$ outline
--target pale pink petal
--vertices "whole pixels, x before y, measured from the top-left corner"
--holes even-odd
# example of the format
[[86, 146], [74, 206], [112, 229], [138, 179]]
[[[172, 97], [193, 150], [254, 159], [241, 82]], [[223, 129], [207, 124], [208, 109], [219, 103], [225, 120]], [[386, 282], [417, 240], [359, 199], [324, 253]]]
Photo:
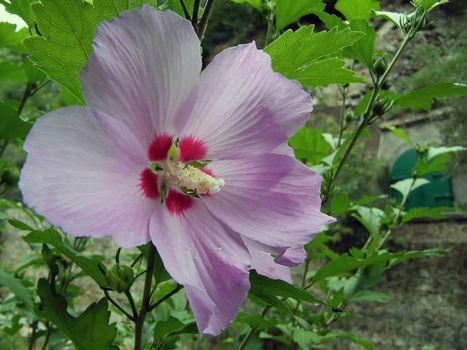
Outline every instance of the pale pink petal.
[[90, 106], [105, 112], [109, 115], [122, 121], [136, 133], [147, 144], [151, 141], [155, 133], [173, 133], [173, 122], [177, 114], [187, 115], [183, 110], [189, 96], [197, 84], [201, 67], [200, 44], [190, 22], [170, 11], [159, 12], [148, 6], [144, 6], [140, 9], [127, 11], [110, 21], [99, 25], [87, 67], [83, 70], [81, 78], [86, 102]]
[[295, 247], [291, 247], [284, 250], [282, 252], [275, 260], [275, 262], [282, 265], [291, 267], [296, 266], [302, 263], [306, 258], [306, 252], [303, 246], [297, 246]]
[[206, 159], [227, 159], [238, 158], [244, 154], [252, 155], [271, 151], [282, 143], [305, 123], [312, 108], [311, 98], [297, 82], [291, 81], [272, 71], [270, 57], [252, 43], [227, 49], [218, 55], [214, 59], [201, 74], [200, 85], [192, 112], [180, 134], [181, 139], [191, 136], [203, 141], [207, 149]]
[[272, 154], [267, 154], [260, 156], [238, 160], [224, 160], [210, 162], [209, 167], [216, 177], [224, 179], [225, 183], [220, 192], [203, 199], [209, 209], [217, 219], [223, 222], [233, 230], [249, 238], [272, 247], [287, 247], [307, 244], [326, 223], [333, 222], [332, 218], [320, 212], [320, 194], [321, 177], [299, 162], [288, 156]]
[[100, 112], [78, 107], [68, 107], [45, 115], [36, 122], [25, 142], [24, 147], [28, 154], [20, 179], [19, 186], [23, 195], [24, 202], [38, 213], [45, 216], [49, 222], [76, 236], [92, 236], [99, 237], [109, 235], [122, 247], [131, 247], [145, 243], [150, 239], [148, 230], [150, 217], [159, 202], [144, 199], [139, 188], [139, 177], [146, 161], [145, 152], [138, 140], [127, 128], [124, 124]]
[[276, 262], [271, 254], [274, 253], [274, 250], [267, 246], [253, 240], [244, 237], [243, 240], [250, 253], [252, 263], [251, 267], [256, 270], [259, 274], [263, 275], [272, 279], [278, 279], [283, 280], [287, 282], [292, 283], [291, 274], [289, 268], [280, 264], [276, 263]]
[[199, 331], [206, 334], [217, 335], [233, 321], [240, 308], [249, 288], [248, 270], [250, 265], [250, 258], [248, 252], [239, 235], [223, 227], [209, 212], [199, 200], [193, 202], [191, 207], [180, 213], [171, 212], [165, 207], [158, 208], [152, 218], [150, 226], [151, 238], [157, 248], [167, 270], [176, 281], [184, 286], [192, 309], [196, 317]]

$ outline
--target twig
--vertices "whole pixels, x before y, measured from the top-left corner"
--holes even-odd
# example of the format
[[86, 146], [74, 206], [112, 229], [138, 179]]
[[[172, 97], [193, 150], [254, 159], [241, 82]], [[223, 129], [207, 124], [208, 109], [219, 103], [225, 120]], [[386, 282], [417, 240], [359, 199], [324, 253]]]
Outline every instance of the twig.
[[159, 305], [168, 299], [184, 287], [182, 285], [178, 285], [176, 288], [169, 293], [167, 294], [159, 300], [149, 307], [149, 311], [151, 311], [154, 309]]

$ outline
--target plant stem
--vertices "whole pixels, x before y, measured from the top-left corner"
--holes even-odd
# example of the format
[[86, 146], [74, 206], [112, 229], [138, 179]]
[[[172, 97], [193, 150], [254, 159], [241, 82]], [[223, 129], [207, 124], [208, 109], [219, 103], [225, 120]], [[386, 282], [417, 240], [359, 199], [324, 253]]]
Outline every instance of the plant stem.
[[199, 23], [199, 25], [197, 25], [197, 34], [200, 40], [203, 38], [205, 30], [206, 30], [208, 22], [209, 17], [213, 8], [215, 0], [208, 0], [202, 17]]
[[183, 287], [182, 285], [178, 285], [176, 288], [169, 293], [167, 294], [159, 300], [149, 307], [149, 311], [151, 311], [157, 307], [159, 305], [168, 299], [182, 289]]
[[134, 321], [135, 323], [135, 341], [134, 350], [142, 350], [142, 336], [144, 323], [146, 315], [150, 308], [150, 297], [151, 287], [153, 276], [154, 265], [156, 253], [156, 249], [150, 241], [149, 246], [149, 250], [147, 260], [147, 266], [144, 286], [143, 295], [140, 311]]
[[[255, 333], [257, 329], [256, 327], [252, 327], [247, 334], [240, 344], [237, 350], [244, 350], [246, 346], [252, 337]], [[264, 308], [261, 314], [261, 317], [264, 318], [271, 307], [269, 304], [268, 306]]]
[[126, 316], [131, 320], [133, 321], [136, 319], [132, 316], [111, 297], [107, 290], [103, 289], [106, 299], [107, 299], [118, 309]]
[[192, 24], [195, 29], [195, 31], [197, 31], [198, 19], [200, 4], [200, 0], [194, 0], [193, 10], [192, 19]]
[[32, 324], [31, 326], [32, 330], [29, 340], [28, 345], [28, 350], [32, 350], [35, 348], [36, 334], [37, 330], [38, 322], [36, 319]]
[[188, 19], [190, 21], [192, 20], [187, 8], [184, 2], [184, 0], [180, 0], [180, 3], [186, 19]]
[[342, 98], [342, 102], [340, 114], [340, 118], [339, 133], [337, 147], [338, 148], [340, 147], [342, 139], [344, 126], [345, 110], [346, 98], [347, 92], [347, 88], [348, 87], [344, 86], [341, 91]]
[[368, 124], [369, 119], [371, 118], [374, 104], [378, 96], [384, 82], [392, 70], [403, 51], [414, 35], [406, 35], [403, 40], [403, 41], [384, 72], [374, 85], [370, 99], [360, 123], [344, 153], [336, 168], [335, 172], [331, 172], [331, 175], [327, 185], [326, 192], [322, 200], [323, 204], [326, 203], [329, 198], [333, 185], [343, 166], [360, 136], [362, 132]]

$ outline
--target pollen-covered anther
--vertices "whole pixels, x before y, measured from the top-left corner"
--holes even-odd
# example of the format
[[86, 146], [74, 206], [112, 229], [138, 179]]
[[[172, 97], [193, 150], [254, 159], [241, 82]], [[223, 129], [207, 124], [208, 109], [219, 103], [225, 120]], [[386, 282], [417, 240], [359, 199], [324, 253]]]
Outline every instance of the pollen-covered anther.
[[193, 191], [200, 195], [212, 194], [219, 192], [224, 184], [224, 180], [216, 178], [196, 167], [179, 162], [167, 162], [164, 175], [164, 179], [167, 185], [171, 187], [177, 187], [179, 188]]

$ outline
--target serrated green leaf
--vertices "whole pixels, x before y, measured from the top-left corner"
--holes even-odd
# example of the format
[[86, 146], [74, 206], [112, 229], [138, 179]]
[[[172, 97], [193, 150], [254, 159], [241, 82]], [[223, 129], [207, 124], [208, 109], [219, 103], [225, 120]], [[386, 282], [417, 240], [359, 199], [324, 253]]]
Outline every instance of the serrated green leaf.
[[291, 79], [297, 80], [307, 87], [325, 86], [336, 83], [341, 84], [355, 82], [363, 82], [364, 80], [356, 75], [353, 71], [344, 68], [345, 63], [342, 58], [342, 50], [347, 47], [352, 45], [365, 34], [358, 32], [354, 32], [349, 29], [339, 30], [337, 27], [325, 32], [314, 33], [314, 26], [305, 26], [295, 31], [288, 30], [264, 49], [271, 56], [273, 69], [277, 72]]
[[420, 109], [427, 110], [427, 111], [431, 109], [434, 99], [437, 98], [457, 96], [467, 95], [467, 85], [458, 83], [445, 83], [438, 83], [422, 88], [401, 96], [396, 95], [395, 104], [401, 107], [415, 110]]
[[289, 145], [293, 148], [296, 158], [300, 160], [305, 161], [313, 165], [318, 163], [331, 152], [331, 148], [324, 138], [321, 132], [306, 126], [301, 129], [293, 136], [289, 140]]
[[371, 18], [373, 10], [379, 9], [379, 2], [376, 0], [338, 0], [335, 6], [335, 8], [345, 16], [349, 21], [359, 19], [367, 21]]
[[374, 27], [368, 24], [368, 22], [364, 20], [352, 20], [350, 23], [351, 30], [361, 32], [366, 34], [351, 46], [344, 49], [344, 56], [358, 61], [370, 68], [373, 66], [374, 49], [375, 45], [376, 36], [376, 32]]
[[0, 0], [0, 4], [4, 5], [6, 11], [10, 13], [18, 16], [23, 19], [26, 24], [31, 28], [34, 26], [34, 17], [31, 5], [38, 2], [38, 0], [9, 0], [8, 2], [5, 0]]
[[377, 17], [382, 17], [394, 23], [398, 28], [402, 28], [402, 25], [407, 22], [407, 17], [411, 17], [416, 13], [414, 12], [408, 15], [407, 14], [388, 11], [374, 11], [374, 15]]
[[32, 124], [24, 121], [17, 115], [17, 111], [10, 106], [6, 101], [0, 100], [0, 139], [8, 140], [7, 139], [23, 138], [27, 135], [32, 125]]
[[107, 287], [107, 283], [103, 274], [99, 268], [97, 260], [81, 255], [63, 242], [60, 233], [52, 229], [48, 229], [44, 231], [33, 231], [23, 238], [28, 243], [39, 243], [48, 244], [54, 247], [57, 251], [59, 253], [64, 255], [72, 261], [90, 276], [100, 287]]
[[16, 31], [16, 24], [13, 24], [4, 22], [0, 22], [0, 47], [8, 47], [16, 49], [29, 34], [26, 28]]
[[67, 311], [67, 301], [63, 296], [54, 292], [46, 279], [41, 278], [38, 283], [38, 293], [41, 300], [44, 316], [50, 321], [72, 341], [75, 347], [79, 350], [118, 350], [118, 347], [112, 344], [118, 331], [114, 324], [109, 324], [110, 312], [108, 309], [108, 304], [105, 298], [101, 299], [98, 303], [91, 304], [82, 314], [77, 317], [71, 316]]
[[6, 62], [0, 62], [0, 76], [2, 80], [2, 81], [25, 82], [27, 81], [27, 77], [25, 71], [19, 66], [18, 65]]
[[9, 274], [5, 271], [0, 269], [0, 286], [3, 286], [7, 288], [20, 300], [27, 306], [29, 310], [34, 310], [34, 304], [32, 292], [23, 285], [19, 279]]
[[438, 220], [445, 217], [444, 213], [448, 212], [453, 209], [448, 207], [442, 207], [428, 208], [422, 207], [424, 208], [412, 208], [407, 212], [403, 214], [402, 220], [402, 224], [406, 223], [412, 220], [419, 218], [430, 218]]
[[276, 30], [279, 31], [295, 21], [308, 14], [323, 11], [326, 5], [320, 0], [296, 0], [292, 1], [288, 0], [277, 0], [276, 5]]
[[139, 5], [142, 1], [112, 0], [94, 0], [93, 5], [81, 0], [45, 0], [40, 4], [33, 5], [33, 10], [41, 36], [30, 37], [24, 42], [31, 54], [30, 59], [54, 81], [68, 89], [79, 101], [83, 100], [80, 82], [80, 71], [85, 65], [92, 50], [92, 42], [98, 24], [120, 14], [121, 11]]
[[408, 196], [409, 192], [411, 192], [418, 188], [427, 184], [431, 182], [427, 179], [421, 178], [416, 179], [414, 183], [412, 178], [408, 178], [410, 179], [405, 179], [397, 182], [391, 185], [391, 189], [392, 188], [396, 190], [404, 196]]

